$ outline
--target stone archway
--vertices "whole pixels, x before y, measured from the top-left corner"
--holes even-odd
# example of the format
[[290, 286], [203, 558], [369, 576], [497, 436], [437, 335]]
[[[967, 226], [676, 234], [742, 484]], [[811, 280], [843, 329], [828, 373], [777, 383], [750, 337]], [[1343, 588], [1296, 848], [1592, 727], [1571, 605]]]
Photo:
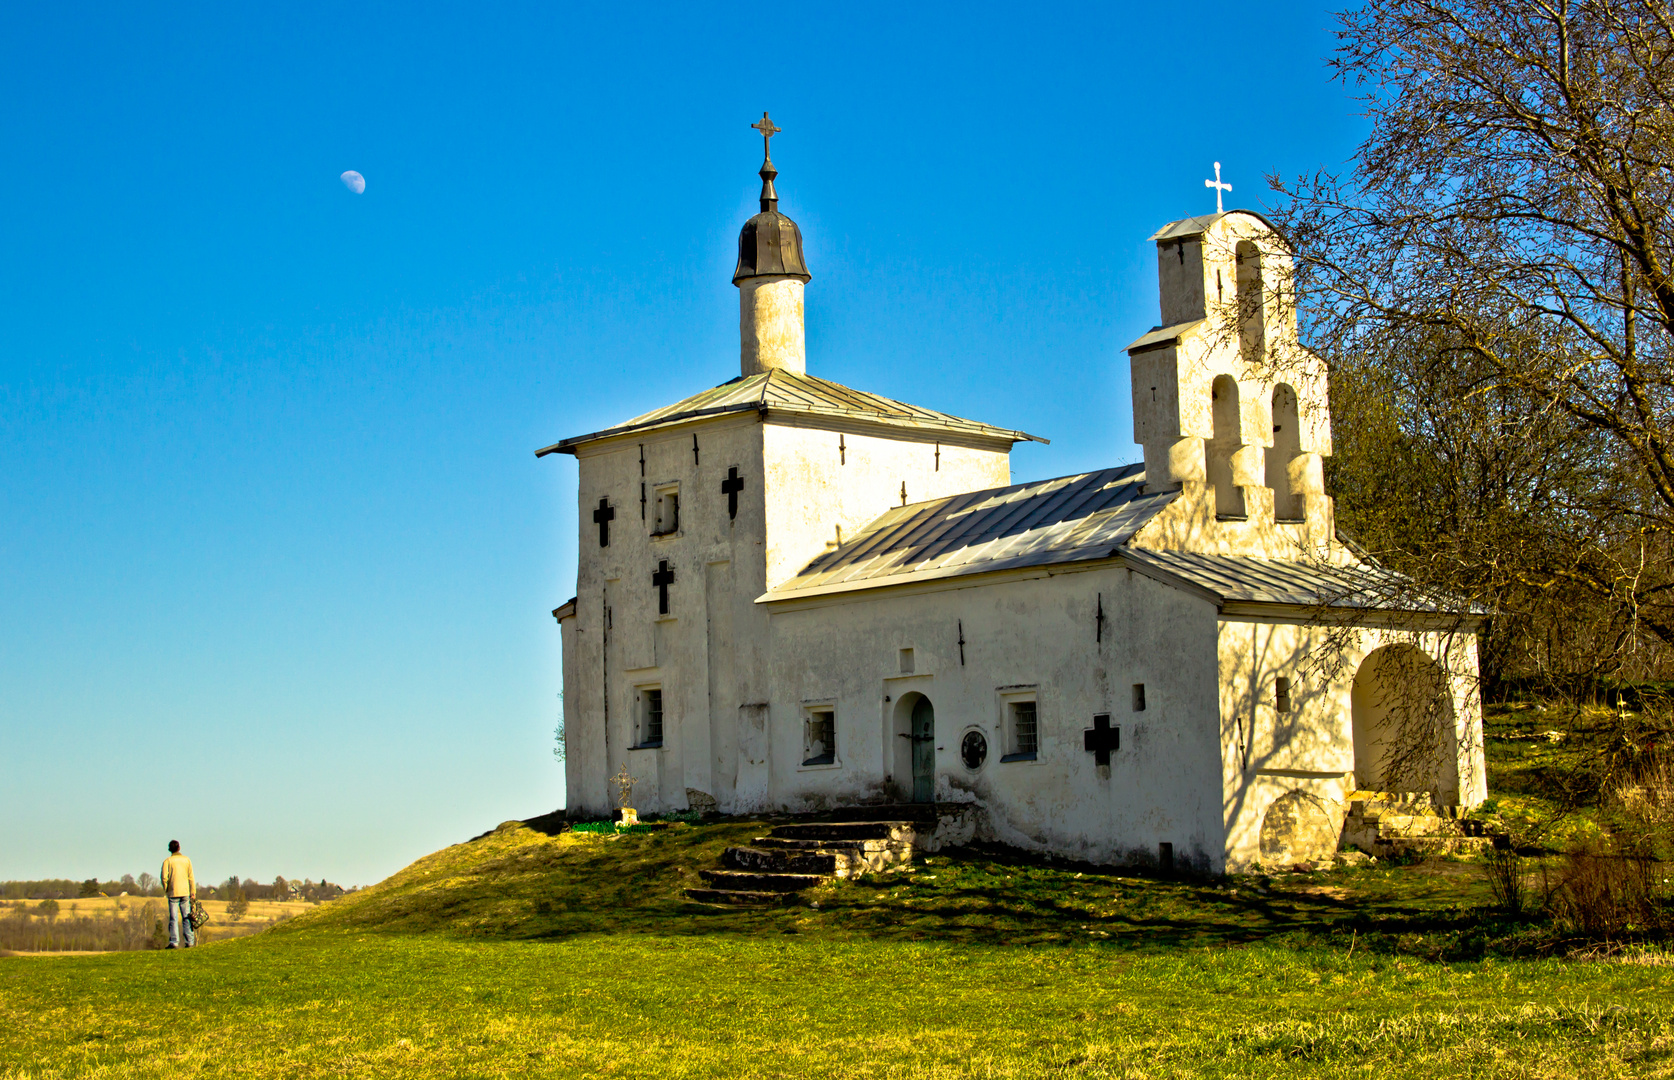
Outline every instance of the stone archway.
[[1275, 799], [1264, 814], [1259, 832], [1259, 847], [1262, 864], [1270, 866], [1289, 866], [1300, 862], [1320, 860], [1333, 854], [1338, 848], [1340, 826], [1322, 799], [1303, 791], [1294, 789]]
[[1367, 656], [1357, 670], [1351, 692], [1351, 704], [1356, 786], [1363, 790], [1429, 792], [1446, 805], [1457, 801], [1458, 791], [1455, 715], [1447, 674], [1432, 657], [1410, 644], [1384, 645]]

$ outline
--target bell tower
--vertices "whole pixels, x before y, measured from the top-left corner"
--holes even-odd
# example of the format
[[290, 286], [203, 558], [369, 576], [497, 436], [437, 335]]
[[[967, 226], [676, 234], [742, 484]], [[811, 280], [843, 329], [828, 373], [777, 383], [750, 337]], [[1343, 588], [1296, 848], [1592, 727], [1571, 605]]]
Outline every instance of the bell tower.
[[1300, 533], [1316, 538], [1332, 536], [1331, 507], [1323, 489], [1323, 458], [1331, 453], [1329, 404], [1324, 361], [1299, 344], [1294, 310], [1291, 249], [1268, 221], [1253, 212], [1236, 210], [1171, 223], [1156, 233], [1161, 324], [1129, 346], [1135, 439], [1144, 449], [1147, 484], [1152, 490], [1178, 489], [1198, 497], [1225, 531], [1249, 526], [1303, 526]]

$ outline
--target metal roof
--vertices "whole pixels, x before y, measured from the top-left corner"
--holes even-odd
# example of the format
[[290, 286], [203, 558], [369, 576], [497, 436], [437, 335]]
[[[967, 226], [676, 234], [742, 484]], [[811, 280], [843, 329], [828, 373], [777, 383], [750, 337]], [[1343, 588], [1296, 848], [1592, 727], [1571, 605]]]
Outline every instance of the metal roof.
[[1126, 349], [1130, 354], [1174, 343], [1193, 328], [1203, 324], [1207, 320], [1199, 319], [1171, 325], [1167, 327], [1156, 326], [1130, 344]]
[[1260, 221], [1276, 234], [1281, 232], [1270, 220], [1263, 215], [1250, 210], [1236, 209], [1235, 210], [1178, 220], [1167, 224], [1149, 238], [1159, 243], [1191, 238], [1201, 235], [1222, 218], [1233, 215], [1242, 215], [1255, 218]]
[[1108, 558], [1180, 492], [1176, 490], [1142, 493], [1143, 465], [1135, 464], [1113, 469], [963, 494], [891, 509], [837, 549], [816, 559], [794, 578], [760, 598], [765, 601], [799, 598], [991, 571]]
[[1464, 601], [1421, 592], [1408, 577], [1368, 564], [1349, 566], [1319, 562], [1130, 548], [1123, 549], [1122, 557], [1138, 571], [1206, 592], [1221, 606], [1232, 603], [1247, 603], [1348, 609], [1481, 614], [1485, 610]]
[[573, 453], [577, 446], [590, 441], [703, 417], [749, 411], [787, 412], [865, 421], [892, 426], [934, 430], [1006, 440], [1046, 442], [1050, 441], [1024, 432], [996, 427], [851, 388], [810, 375], [777, 370], [734, 379], [673, 404], [646, 413], [608, 429], [565, 439], [535, 452], [537, 457], [556, 452]]

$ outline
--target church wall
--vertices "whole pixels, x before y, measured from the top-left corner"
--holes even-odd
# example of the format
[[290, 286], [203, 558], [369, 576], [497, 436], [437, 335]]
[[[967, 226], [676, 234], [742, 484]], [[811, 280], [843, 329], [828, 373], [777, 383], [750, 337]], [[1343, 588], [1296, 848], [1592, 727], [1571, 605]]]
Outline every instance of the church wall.
[[[1034, 575], [932, 591], [878, 591], [841, 602], [776, 607], [772, 622], [774, 694], [771, 705], [775, 805], [792, 811], [869, 798], [902, 799], [911, 788], [896, 747], [904, 721], [899, 709], [904, 695], [924, 694], [935, 708], [937, 799], [983, 803], [997, 839], [1022, 847], [1105, 863], [1154, 860], [1160, 842], [1171, 842], [1177, 859], [1218, 870], [1224, 849], [1217, 714], [1214, 610], [1210, 604], [1112, 564], [1098, 570]], [[837, 767], [802, 766], [803, 722], [808, 706], [830, 703], [838, 714]], [[1037, 705], [1039, 748], [1035, 761], [1000, 761], [1007, 750], [1007, 699], [1033, 694]], [[1108, 714], [1122, 741], [1104, 767], [1083, 747], [1083, 734], [1099, 713]], [[981, 731], [988, 743], [988, 759], [974, 772], [961, 761], [960, 743], [968, 731]], [[1134, 684], [1145, 684], [1145, 710], [1136, 712]], [[913, 650], [912, 672], [902, 672], [901, 649]]]
[[904, 483], [907, 503], [1009, 485], [1009, 442], [963, 439], [938, 441], [917, 432], [878, 434], [885, 429], [857, 424], [843, 430], [772, 422], [763, 426], [763, 441], [768, 487], [766, 575], [769, 587], [789, 579], [815, 558], [836, 546], [839, 526], [848, 538], [889, 509], [903, 504], [901, 492]]
[[[1411, 645], [1438, 660], [1447, 672], [1454, 727], [1448, 770], [1453, 788], [1439, 792], [1444, 802], [1474, 806], [1487, 796], [1480, 707], [1475, 688], [1476, 648], [1474, 635], [1375, 628], [1332, 628], [1305, 622], [1224, 618], [1218, 624], [1223, 784], [1229, 870], [1242, 870], [1261, 860], [1261, 828], [1270, 806], [1281, 797], [1298, 791], [1319, 801], [1340, 831], [1347, 795], [1357, 787], [1351, 692], [1358, 669], [1375, 650], [1387, 645]], [[1278, 711], [1277, 679], [1288, 678], [1290, 712]]]
[[[750, 602], [766, 588], [761, 574], [764, 524], [760, 424], [754, 415], [698, 423], [629, 439], [607, 440], [580, 448], [580, 541], [574, 645], [566, 641], [566, 739], [589, 753], [566, 770], [571, 815], [604, 816], [614, 808], [614, 793], [603, 780], [625, 765], [637, 781], [633, 804], [645, 813], [681, 809], [688, 805], [687, 789], [705, 793], [727, 808], [738, 773], [734, 732], [740, 704], [762, 694], [749, 677], [758, 664], [767, 620]], [[661, 748], [637, 748], [647, 686], [662, 691], [664, 734]], [[658, 488], [679, 485], [678, 529], [655, 536]], [[601, 547], [593, 514], [603, 496], [615, 511], [608, 547]], [[720, 618], [720, 637], [737, 636], [723, 663], [711, 662], [712, 617]], [[652, 579], [664, 562], [673, 574], [667, 614], [659, 612], [659, 591]], [[745, 484], [733, 519], [722, 484], [734, 467]], [[641, 517], [641, 483], [647, 500]], [[729, 684], [711, 687], [714, 676]]]

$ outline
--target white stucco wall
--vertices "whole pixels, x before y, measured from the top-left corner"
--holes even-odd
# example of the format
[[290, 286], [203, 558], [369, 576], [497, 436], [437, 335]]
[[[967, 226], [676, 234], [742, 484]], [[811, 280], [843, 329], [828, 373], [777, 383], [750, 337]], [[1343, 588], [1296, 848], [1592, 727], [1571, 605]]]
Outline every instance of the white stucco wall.
[[[922, 693], [935, 704], [938, 798], [982, 801], [1002, 841], [1104, 863], [1154, 857], [1159, 842], [1173, 843], [1177, 858], [1218, 870], [1224, 845], [1219, 789], [1214, 610], [1208, 603], [1111, 564], [1080, 572], [1004, 577], [931, 591], [882, 591], [856, 601], [773, 603], [773, 695], [770, 712], [775, 806], [800, 810], [865, 798], [901, 798], [909, 787], [895, 746], [903, 729], [894, 707], [904, 694]], [[1003, 702], [1007, 694], [1037, 693], [1040, 747], [1036, 761], [1003, 762]], [[838, 716], [839, 768], [801, 767], [802, 715], [810, 703], [834, 703]], [[1121, 747], [1102, 770], [1083, 746], [1083, 733], [1101, 712], [1121, 731]], [[960, 739], [973, 728], [988, 736], [989, 759], [974, 773], [959, 760]], [[1146, 684], [1146, 711], [1132, 711], [1134, 683]], [[901, 648], [913, 649], [915, 671], [903, 675], [898, 660]], [[1106, 616], [1102, 643], [1097, 640], [1096, 613], [1101, 602]], [[962, 624], [966, 662], [958, 660]]]
[[[1221, 618], [1217, 634], [1228, 869], [1241, 870], [1260, 860], [1260, 830], [1265, 814], [1275, 800], [1294, 790], [1313, 795], [1330, 808], [1340, 826], [1348, 794], [1356, 789], [1352, 691], [1356, 674], [1371, 653], [1386, 645], [1415, 647], [1435, 660], [1446, 677], [1453, 727], [1449, 761], [1439, 763], [1441, 801], [1473, 806], [1487, 797], [1474, 636], [1468, 633], [1418, 632], [1376, 627], [1335, 630], [1303, 620]], [[1291, 712], [1280, 714], [1276, 708], [1276, 678], [1290, 679]]]
[[[768, 755], [769, 615], [752, 601], [768, 589], [770, 572], [788, 578], [834, 543], [838, 525], [852, 535], [898, 500], [903, 481], [914, 500], [1004, 484], [1009, 480], [1008, 442], [955, 443], [854, 424], [840, 431], [784, 424], [752, 414], [686, 423], [670, 429], [590, 443], [579, 448], [577, 615], [564, 626], [568, 809], [601, 817], [614, 807], [614, 791], [605, 781], [625, 764], [637, 781], [633, 803], [646, 812], [683, 809], [690, 789], [712, 796], [723, 811], [749, 811], [773, 805]], [[636, 738], [641, 689], [651, 685], [663, 691], [664, 737], [661, 748], [639, 748]], [[679, 529], [668, 536], [653, 535], [658, 488], [679, 485]], [[667, 615], [660, 614], [652, 575], [665, 560], [675, 576]], [[721, 483], [733, 466], [744, 481], [736, 519], [729, 517]], [[608, 547], [600, 548], [593, 514], [602, 496], [615, 508]], [[645, 486], [645, 517], [641, 517], [641, 483]]]

